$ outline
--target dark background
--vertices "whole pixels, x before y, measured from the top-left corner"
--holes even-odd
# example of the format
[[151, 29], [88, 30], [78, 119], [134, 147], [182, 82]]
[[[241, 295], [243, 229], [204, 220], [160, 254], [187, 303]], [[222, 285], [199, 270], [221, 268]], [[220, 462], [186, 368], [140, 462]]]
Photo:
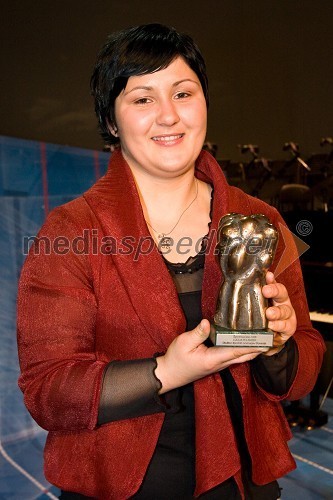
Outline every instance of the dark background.
[[259, 144], [261, 154], [269, 158], [287, 158], [288, 154], [282, 151], [283, 143], [292, 140], [299, 143], [301, 153], [305, 157], [315, 152], [325, 152], [320, 146], [320, 138], [333, 135], [333, 0], [327, 0], [140, 0], [104, 1], [96, 0], [12, 1], [2, 2], [1, 13], [2, 58], [0, 134], [88, 148], [102, 149], [102, 143], [98, 135], [89, 88], [90, 75], [97, 53], [108, 33], [133, 25], [150, 22], [163, 22], [191, 34], [200, 46], [207, 63], [211, 95], [211, 104], [207, 139], [218, 144], [218, 158], [240, 159], [237, 143], [252, 143]]

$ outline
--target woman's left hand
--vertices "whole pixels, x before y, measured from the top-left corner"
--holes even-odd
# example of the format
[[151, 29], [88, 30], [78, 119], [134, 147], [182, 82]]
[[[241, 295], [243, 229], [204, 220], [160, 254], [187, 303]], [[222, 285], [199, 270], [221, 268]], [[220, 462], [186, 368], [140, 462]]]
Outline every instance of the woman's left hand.
[[262, 291], [264, 297], [272, 300], [273, 305], [266, 310], [266, 316], [268, 320], [268, 328], [274, 332], [274, 346], [262, 355], [269, 356], [274, 355], [283, 349], [284, 345], [291, 336], [295, 333], [297, 325], [296, 315], [293, 307], [290, 301], [287, 289], [283, 284], [276, 282], [273, 272], [267, 272], [266, 277], [266, 285], [263, 286]]

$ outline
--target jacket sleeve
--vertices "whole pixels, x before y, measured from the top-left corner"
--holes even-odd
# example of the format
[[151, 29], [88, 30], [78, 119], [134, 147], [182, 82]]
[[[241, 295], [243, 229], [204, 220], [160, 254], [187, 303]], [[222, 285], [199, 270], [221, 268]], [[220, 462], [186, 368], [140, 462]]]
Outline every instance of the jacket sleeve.
[[[273, 394], [267, 391], [257, 382], [258, 389], [270, 399], [274, 401], [286, 399], [292, 400], [301, 399], [313, 389], [319, 373], [325, 350], [325, 344], [319, 332], [313, 328], [310, 320], [307, 299], [305, 293], [303, 279], [299, 259], [299, 251], [296, 245], [297, 238], [289, 230], [279, 213], [274, 208], [271, 214], [271, 219], [273, 223], [279, 231], [279, 242], [272, 270], [275, 274], [276, 280], [284, 284], [288, 291], [291, 302], [295, 310], [297, 321], [297, 328], [293, 338], [296, 344], [297, 349], [298, 361], [295, 375], [292, 383], [285, 394], [279, 395]], [[297, 243], [301, 244], [301, 240]]]
[[[32, 416], [40, 426], [48, 430], [68, 430], [91, 429], [107, 422], [168, 411], [167, 407], [157, 394], [161, 384], [155, 375], [156, 362], [155, 358], [119, 361], [113, 360], [104, 362], [97, 359], [95, 351], [95, 324], [98, 306], [93, 284], [99, 281], [93, 278], [89, 256], [89, 231], [78, 230], [66, 208], [60, 207], [51, 213], [36, 239], [23, 268], [19, 284], [18, 303], [18, 345], [21, 370], [19, 385], [23, 392], [25, 403]], [[76, 213], [79, 221], [81, 213]]]
[[[24, 264], [19, 283], [17, 311], [17, 326], [19, 358], [21, 371], [19, 385], [24, 394], [25, 403], [30, 413], [39, 425], [48, 430], [66, 430], [93, 429], [97, 421], [99, 397], [103, 374], [106, 364], [96, 359], [94, 348], [94, 330], [97, 307], [88, 255], [82, 251], [77, 238], [82, 237], [65, 208], [61, 207], [51, 213], [35, 241]], [[73, 252], [74, 244], [77, 248]]]

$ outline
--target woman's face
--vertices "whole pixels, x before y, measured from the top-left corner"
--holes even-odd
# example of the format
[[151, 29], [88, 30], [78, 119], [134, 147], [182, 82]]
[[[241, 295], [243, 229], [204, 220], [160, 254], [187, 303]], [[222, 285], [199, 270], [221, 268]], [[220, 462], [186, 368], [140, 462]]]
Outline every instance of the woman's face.
[[202, 148], [206, 133], [207, 110], [205, 99], [200, 82], [196, 74], [185, 62], [182, 58], [178, 56], [167, 68], [145, 75], [130, 77], [125, 88], [117, 98], [115, 102], [115, 115], [117, 130], [123, 154], [134, 173], [139, 172], [160, 178], [179, 175], [191, 169]]

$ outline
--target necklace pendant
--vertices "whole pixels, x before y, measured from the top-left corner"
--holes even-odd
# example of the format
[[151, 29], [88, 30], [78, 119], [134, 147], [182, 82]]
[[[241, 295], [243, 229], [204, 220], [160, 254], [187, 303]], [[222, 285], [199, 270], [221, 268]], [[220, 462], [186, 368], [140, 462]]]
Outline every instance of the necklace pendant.
[[161, 251], [169, 252], [170, 250], [170, 248], [173, 244], [173, 240], [172, 238], [167, 236], [164, 233], [159, 240], [159, 245], [158, 245]]

